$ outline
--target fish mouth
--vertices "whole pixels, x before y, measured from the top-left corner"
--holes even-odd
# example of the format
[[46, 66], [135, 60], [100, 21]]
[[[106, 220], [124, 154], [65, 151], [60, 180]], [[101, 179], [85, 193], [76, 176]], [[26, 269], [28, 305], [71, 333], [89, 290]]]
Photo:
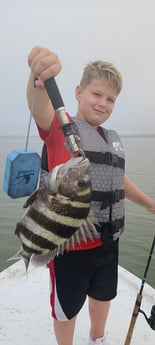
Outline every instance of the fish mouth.
[[86, 173], [89, 166], [89, 159], [81, 156], [78, 157], [74, 157], [65, 163], [61, 164], [57, 166], [47, 175], [47, 179], [45, 181], [46, 187], [51, 193], [55, 194], [62, 180], [65, 176], [65, 175], [68, 176], [68, 172], [70, 174], [71, 172], [78, 176], [78, 170], [81, 172]]
[[68, 162], [61, 166], [60, 167], [59, 171], [58, 169], [57, 179], [61, 179], [62, 178], [66, 175], [66, 177], [71, 170], [73, 174], [74, 173], [74, 171], [76, 175], [78, 171], [84, 172], [82, 173], [87, 172], [87, 170], [89, 165], [89, 161], [88, 158], [86, 158], [79, 156], [80, 157], [75, 157], [71, 158]]
[[76, 159], [75, 164], [76, 164], [75, 167], [76, 168], [80, 167], [78, 166], [83, 167], [87, 167], [89, 165], [89, 161], [88, 158], [79, 156], [80, 157], [74, 158]]
[[58, 172], [61, 171], [62, 175], [64, 175], [68, 170], [69, 169], [87, 169], [88, 165], [89, 167], [89, 162], [88, 158], [85, 158], [81, 156], [77, 157], [74, 157], [69, 160], [69, 161], [64, 164], [61, 165], [59, 170], [59, 168], [58, 167]]

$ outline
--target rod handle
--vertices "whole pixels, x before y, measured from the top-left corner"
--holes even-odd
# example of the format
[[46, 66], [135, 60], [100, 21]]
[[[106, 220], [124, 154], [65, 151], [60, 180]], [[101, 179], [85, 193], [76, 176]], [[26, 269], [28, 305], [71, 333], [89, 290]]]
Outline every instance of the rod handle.
[[53, 106], [55, 111], [60, 108], [63, 107], [64, 107], [64, 103], [58, 88], [54, 77], [52, 77], [44, 81], [45, 87], [49, 97]]
[[130, 345], [133, 332], [134, 328], [136, 322], [140, 307], [142, 299], [142, 295], [138, 293], [137, 296], [133, 312], [130, 323], [126, 339], [124, 345]]

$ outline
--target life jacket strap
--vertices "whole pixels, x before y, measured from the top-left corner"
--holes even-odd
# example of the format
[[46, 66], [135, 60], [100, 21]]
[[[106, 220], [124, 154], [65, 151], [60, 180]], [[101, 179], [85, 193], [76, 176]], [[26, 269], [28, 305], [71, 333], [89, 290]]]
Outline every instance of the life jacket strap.
[[99, 191], [93, 190], [92, 193], [92, 200], [94, 201], [98, 201], [102, 202], [101, 210], [109, 206], [110, 205], [120, 201], [122, 198], [123, 200], [125, 196], [125, 192], [124, 189], [117, 189], [113, 191], [106, 191], [108, 192], [103, 191]]
[[47, 149], [46, 144], [44, 143], [42, 148], [41, 161], [41, 168], [46, 171], [48, 171], [48, 164]]
[[86, 156], [90, 161], [90, 162], [98, 164], [104, 164], [111, 165], [117, 167], [118, 167], [124, 170], [125, 166], [125, 162], [124, 158], [122, 158], [115, 154], [113, 154], [110, 152], [104, 152], [106, 153], [100, 152], [88, 151], [84, 151]]

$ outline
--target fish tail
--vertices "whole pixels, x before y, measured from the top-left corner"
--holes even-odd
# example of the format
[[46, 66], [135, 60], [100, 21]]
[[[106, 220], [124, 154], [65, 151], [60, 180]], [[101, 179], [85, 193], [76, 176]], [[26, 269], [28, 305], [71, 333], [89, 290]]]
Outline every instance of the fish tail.
[[11, 257], [7, 259], [7, 261], [18, 260], [22, 259], [21, 258], [21, 250], [18, 251], [18, 252]]

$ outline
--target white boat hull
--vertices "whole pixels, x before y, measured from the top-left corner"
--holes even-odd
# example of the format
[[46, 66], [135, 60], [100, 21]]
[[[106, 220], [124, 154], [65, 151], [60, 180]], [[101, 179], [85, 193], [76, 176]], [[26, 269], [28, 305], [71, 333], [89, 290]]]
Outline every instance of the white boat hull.
[[[39, 268], [31, 267], [26, 277], [24, 263], [20, 261], [0, 273], [0, 344], [7, 345], [19, 345], [23, 344], [34, 345], [34, 344], [41, 345], [56, 345], [50, 313], [49, 296], [49, 282], [48, 271], [45, 267]], [[110, 345], [124, 345], [130, 322], [137, 294], [140, 288], [141, 280], [121, 267], [119, 267], [119, 277], [118, 296], [112, 303], [107, 326], [107, 332], [109, 336]], [[132, 338], [131, 345], [151, 345], [155, 344], [155, 332], [148, 325], [143, 315], [139, 313]], [[75, 345], [87, 345], [89, 330], [89, 320], [87, 310], [87, 300], [79, 315], [75, 333]], [[153, 305], [155, 305], [155, 290], [147, 284], [145, 284], [141, 307], [149, 317]]]

